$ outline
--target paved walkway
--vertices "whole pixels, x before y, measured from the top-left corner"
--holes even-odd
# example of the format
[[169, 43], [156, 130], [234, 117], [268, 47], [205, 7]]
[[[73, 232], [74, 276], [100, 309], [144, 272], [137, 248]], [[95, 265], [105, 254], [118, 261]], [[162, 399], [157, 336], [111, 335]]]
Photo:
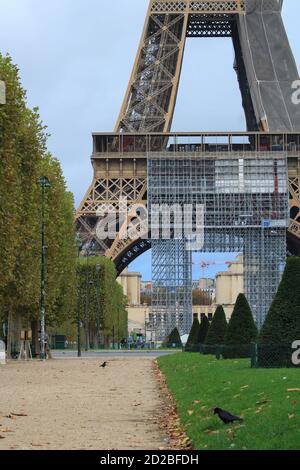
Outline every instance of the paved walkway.
[[158, 388], [152, 369], [152, 358], [138, 357], [130, 357], [109, 359], [109, 366], [105, 369], [99, 368], [99, 359], [57, 359], [43, 363], [38, 361], [23, 363], [14, 362], [0, 368], [0, 449], [40, 449], [133, 450], [157, 450], [161, 448], [168, 448], [167, 440], [157, 424], [157, 417], [162, 413], [163, 403], [159, 396]]

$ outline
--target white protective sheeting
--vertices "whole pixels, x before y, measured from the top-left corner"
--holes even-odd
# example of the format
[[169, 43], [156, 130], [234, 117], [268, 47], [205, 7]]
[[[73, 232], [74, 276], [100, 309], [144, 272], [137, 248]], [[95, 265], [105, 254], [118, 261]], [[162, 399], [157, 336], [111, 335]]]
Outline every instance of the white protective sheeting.
[[257, 122], [266, 121], [269, 132], [282, 131], [300, 131], [300, 105], [293, 102], [292, 97], [294, 92], [293, 85], [295, 81], [299, 79], [298, 71], [287, 36], [281, 15], [282, 2], [277, 0], [247, 0], [246, 9], [246, 14], [239, 15], [238, 27], [244, 61], [248, 79]]

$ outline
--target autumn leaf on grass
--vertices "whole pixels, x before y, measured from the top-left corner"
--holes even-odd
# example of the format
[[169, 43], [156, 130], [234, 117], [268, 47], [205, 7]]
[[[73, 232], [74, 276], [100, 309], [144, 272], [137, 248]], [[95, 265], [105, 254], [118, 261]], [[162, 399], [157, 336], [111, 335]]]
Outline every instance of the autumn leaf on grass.
[[288, 418], [291, 419], [295, 418], [295, 414], [288, 414]]
[[234, 439], [236, 437], [234, 429], [230, 428], [227, 430], [226, 429], [226, 434], [232, 439]]
[[194, 399], [193, 404], [200, 404], [201, 402], [201, 400], [195, 400]]
[[240, 389], [240, 390], [244, 390], [250, 387], [248, 386], [250, 385], [243, 385], [245, 386], [241, 386]]
[[194, 412], [193, 410], [188, 410], [188, 412], [187, 412], [189, 416], [192, 416]]
[[205, 433], [203, 434], [214, 435], [219, 434], [220, 431], [219, 430], [215, 430], [210, 428], [205, 429], [203, 432]]
[[292, 388], [290, 389], [286, 390], [289, 392], [300, 392], [300, 388]]
[[256, 414], [262, 412], [263, 410], [263, 408], [259, 407], [261, 408], [257, 408], [255, 412]]
[[186, 445], [190, 443], [191, 442], [189, 438], [187, 437], [185, 437], [185, 438], [181, 440], [181, 443], [184, 445]]
[[271, 401], [273, 400], [262, 400], [264, 401], [260, 401], [256, 402], [256, 405], [263, 405], [269, 403], [273, 402]]

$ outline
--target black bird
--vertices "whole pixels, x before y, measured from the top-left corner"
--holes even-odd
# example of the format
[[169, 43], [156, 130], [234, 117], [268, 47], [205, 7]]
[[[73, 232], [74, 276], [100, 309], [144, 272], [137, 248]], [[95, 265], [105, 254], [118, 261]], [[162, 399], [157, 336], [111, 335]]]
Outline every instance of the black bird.
[[105, 368], [107, 366], [107, 362], [104, 362], [104, 363], [100, 365], [100, 367]]
[[236, 421], [242, 422], [243, 420], [243, 419], [237, 416], [235, 416], [228, 412], [220, 408], [215, 408], [214, 410], [214, 414], [217, 414], [219, 418], [224, 422], [222, 423], [228, 424], [232, 423]]

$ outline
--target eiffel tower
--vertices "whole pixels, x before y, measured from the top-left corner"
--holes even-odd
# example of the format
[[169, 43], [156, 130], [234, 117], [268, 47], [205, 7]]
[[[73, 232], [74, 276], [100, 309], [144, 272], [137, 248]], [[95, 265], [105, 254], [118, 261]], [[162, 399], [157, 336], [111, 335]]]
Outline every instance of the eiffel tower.
[[[290, 196], [290, 224], [287, 232], [288, 250], [296, 255], [300, 253], [300, 144], [299, 140], [300, 124], [300, 105], [292, 99], [293, 92], [299, 83], [299, 76], [281, 16], [282, 0], [150, 0], [142, 35], [130, 80], [113, 134], [93, 133], [93, 151], [92, 162], [94, 170], [94, 178], [77, 211], [77, 230], [82, 242], [82, 253], [100, 253], [114, 261], [120, 274], [131, 262], [151, 247], [150, 238], [142, 237], [133, 241], [123, 235], [123, 229], [136, 216], [128, 214], [125, 221], [120, 217], [120, 199], [126, 197], [128, 204], [133, 207], [147, 202], [147, 171], [146, 144], [139, 147], [135, 135], [169, 134], [171, 127], [184, 55], [186, 38], [232, 38], [235, 55], [235, 67], [247, 124], [247, 130], [266, 136], [283, 132], [291, 149], [288, 161], [288, 185]], [[104, 207], [117, 213], [118, 229], [113, 240], [100, 238], [97, 234], [97, 226], [104, 216], [100, 209]], [[122, 153], [125, 147], [133, 152]], [[161, 142], [168, 142], [161, 136]]]

